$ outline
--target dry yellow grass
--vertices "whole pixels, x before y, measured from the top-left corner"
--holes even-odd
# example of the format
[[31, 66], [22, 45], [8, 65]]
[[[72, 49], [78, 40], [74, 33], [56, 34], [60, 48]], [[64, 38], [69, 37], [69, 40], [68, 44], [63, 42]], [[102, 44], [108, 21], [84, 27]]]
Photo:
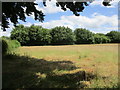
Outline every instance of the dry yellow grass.
[[[27, 55], [35, 58], [39, 58], [44, 59], [49, 61], [53, 60], [51, 61], [68, 60], [69, 60], [73, 62], [78, 66], [86, 69], [88, 68], [89, 69], [98, 68], [103, 70], [107, 72], [111, 70], [112, 71], [113, 69], [113, 72], [117, 71], [118, 55], [118, 44], [92, 44], [90, 45], [73, 45], [57, 46], [37, 46], [25, 47], [21, 47], [18, 52], [19, 53], [22, 55]], [[115, 71], [114, 69], [115, 67]]]
[[[85, 44], [87, 45], [73, 45], [55, 46], [35, 46], [23, 47], [19, 48], [19, 50], [15, 52], [18, 53], [22, 55], [28, 55], [28, 56], [40, 59], [44, 59], [48, 61], [69, 61], [73, 62], [73, 64], [77, 67], [81, 68], [86, 71], [89, 72], [96, 74], [96, 73], [101, 77], [109, 78], [107, 83], [112, 80], [114, 83], [114, 77], [117, 82], [118, 76], [118, 44], [93, 44], [89, 45]], [[77, 72], [77, 68], [76, 70], [70, 71], [64, 71], [61, 73], [60, 71], [60, 74], [64, 73], [64, 74], [68, 73], [72, 73]], [[57, 72], [59, 75], [59, 71], [54, 71]], [[102, 83], [104, 87], [104, 85], [106, 83]]]

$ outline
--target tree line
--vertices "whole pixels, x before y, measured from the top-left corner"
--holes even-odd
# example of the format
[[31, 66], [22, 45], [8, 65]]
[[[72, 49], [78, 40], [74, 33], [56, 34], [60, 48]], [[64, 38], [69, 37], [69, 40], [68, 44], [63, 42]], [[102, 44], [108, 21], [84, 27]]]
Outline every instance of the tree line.
[[86, 29], [82, 28], [78, 28], [73, 31], [73, 30], [68, 27], [61, 26], [49, 29], [43, 28], [42, 26], [38, 26], [32, 25], [29, 27], [27, 27], [23, 25], [19, 25], [12, 30], [10, 38], [13, 40], [16, 40], [20, 42], [22, 46], [27, 46], [44, 45], [64, 45], [81, 44], [92, 44], [109, 43], [120, 43], [120, 32], [118, 31], [110, 31], [110, 32], [106, 34], [100, 33], [96, 33], [96, 34]]

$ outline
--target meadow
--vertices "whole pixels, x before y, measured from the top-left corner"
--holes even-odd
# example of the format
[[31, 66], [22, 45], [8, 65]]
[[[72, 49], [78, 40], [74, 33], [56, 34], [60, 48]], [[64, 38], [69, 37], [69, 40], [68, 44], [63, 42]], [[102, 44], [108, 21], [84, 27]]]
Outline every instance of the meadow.
[[8, 57], [3, 57], [3, 88], [10, 88], [8, 87], [15, 88], [117, 88], [118, 86], [118, 44], [86, 44], [80, 45], [71, 45], [51, 46], [25, 46], [21, 47], [14, 51], [12, 55], [8, 55]]

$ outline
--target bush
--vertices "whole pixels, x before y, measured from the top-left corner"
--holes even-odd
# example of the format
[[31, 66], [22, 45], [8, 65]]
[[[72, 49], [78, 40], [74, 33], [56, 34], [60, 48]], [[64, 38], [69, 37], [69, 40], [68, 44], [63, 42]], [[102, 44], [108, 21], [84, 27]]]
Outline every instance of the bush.
[[68, 28], [64, 27], [54, 27], [56, 28], [52, 28], [51, 32], [52, 40], [52, 45], [67, 45], [74, 44], [75, 38], [75, 36], [71, 29], [67, 27]]
[[19, 42], [16, 40], [13, 40], [9, 41], [10, 45], [9, 45], [11, 49], [12, 50], [17, 48], [21, 46]]
[[1, 39], [2, 42], [0, 42], [1, 43], [2, 43], [2, 50], [2, 54], [5, 55], [10, 52], [11, 52], [17, 48], [21, 46], [19, 42], [17, 40], [13, 40], [2, 38], [2, 41]]
[[4, 36], [0, 37], [6, 39], [10, 39], [10, 37]]
[[1, 38], [0, 43], [2, 46], [2, 54], [5, 55], [7, 53], [8, 49], [8, 44], [6, 40], [4, 39], [2, 39]]
[[80, 28], [79, 28], [74, 31], [76, 38], [76, 42], [74, 43], [79, 44], [89, 44], [94, 43], [94, 37], [93, 36], [94, 34], [88, 30]]

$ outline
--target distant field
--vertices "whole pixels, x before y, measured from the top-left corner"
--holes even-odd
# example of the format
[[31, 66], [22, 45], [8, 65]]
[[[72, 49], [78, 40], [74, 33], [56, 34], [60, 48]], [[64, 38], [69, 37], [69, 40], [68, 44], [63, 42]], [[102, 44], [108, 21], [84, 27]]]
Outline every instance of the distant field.
[[115, 61], [116, 63], [118, 52], [118, 45], [116, 44], [103, 44], [99, 45], [99, 44], [97, 45], [74, 45], [58, 46], [35, 46], [25, 47], [21, 47], [18, 52], [19, 53], [23, 55], [25, 54], [29, 56], [31, 56], [36, 58], [40, 58], [49, 59], [47, 60], [52, 59], [56, 59], [71, 60], [73, 61], [85, 59], [81, 57], [89, 58], [91, 60], [100, 61], [98, 60], [103, 61], [113, 61], [113, 62]]
[[[26, 69], [27, 73], [29, 69], [30, 74], [31, 73], [35, 72], [39, 75], [43, 75], [43, 77], [48, 75], [49, 77], [49, 74], [45, 72], [49, 72], [49, 69], [55, 67], [54, 69], [50, 71], [56, 75], [62, 75], [67, 73], [68, 74], [74, 73], [80, 71], [78, 70], [83, 70], [86, 72], [91, 73], [97, 75], [96, 78], [94, 78], [90, 80], [83, 80], [82, 84], [85, 83], [86, 87], [94, 88], [98, 88], [100, 87], [104, 88], [111, 87], [117, 87], [118, 77], [118, 44], [95, 44], [93, 45], [74, 45], [56, 46], [28, 46], [20, 47], [15, 53], [20, 55], [23, 56], [27, 56], [31, 58], [34, 58], [38, 60], [38, 64], [37, 62], [33, 62], [35, 63], [33, 64], [38, 66], [34, 67], [32, 65], [28, 66], [29, 68], [27, 71]], [[72, 87], [78, 87], [81, 85], [75, 84], [79, 82], [77, 80], [74, 84], [74, 81], [69, 82], [72, 84], [68, 85], [65, 84], [62, 86], [62, 82], [63, 82], [66, 80], [60, 81], [57, 78], [56, 80], [49, 78], [45, 79], [48, 81], [44, 81], [42, 82], [46, 85], [48, 85], [44, 83], [51, 81], [49, 82], [54, 84], [47, 86], [49, 87], [64, 87], [66, 88], [71, 86]], [[69, 66], [65, 62], [70, 62], [77, 68], [70, 68], [70, 70], [68, 70]], [[39, 63], [39, 60], [44, 60], [47, 62], [53, 62], [50, 65], [42, 62]], [[10, 66], [8, 65], [7, 67], [3, 67], [3, 69], [7, 69], [5, 68], [9, 67], [15, 68], [15, 66]], [[58, 63], [57, 62], [63, 62], [64, 61], [64, 63], [61, 63], [59, 68], [59, 66]], [[53, 63], [54, 62], [56, 62], [58, 64], [54, 64]], [[38, 70], [37, 71], [34, 72], [34, 70]], [[61, 66], [62, 67], [64, 68], [61, 69]], [[41, 70], [40, 72], [39, 70], [40, 68]], [[55, 84], [58, 83], [59, 81], [59, 84]], [[16, 63], [18, 63], [17, 60]], [[19, 61], [20, 63], [22, 62], [20, 61]], [[7, 73], [7, 72], [8, 71], [4, 72]], [[69, 78], [72, 79], [72, 78], [73, 77]], [[28, 84], [29, 88], [31, 85], [29, 86]], [[57, 65], [58, 65], [58, 67], [56, 66]], [[19, 57], [18, 59], [20, 59]], [[69, 81], [69, 79], [67, 80]], [[42, 84], [40, 85], [42, 86]], [[44, 86], [43, 84], [43, 88]], [[35, 69], [36, 68], [38, 69]]]

